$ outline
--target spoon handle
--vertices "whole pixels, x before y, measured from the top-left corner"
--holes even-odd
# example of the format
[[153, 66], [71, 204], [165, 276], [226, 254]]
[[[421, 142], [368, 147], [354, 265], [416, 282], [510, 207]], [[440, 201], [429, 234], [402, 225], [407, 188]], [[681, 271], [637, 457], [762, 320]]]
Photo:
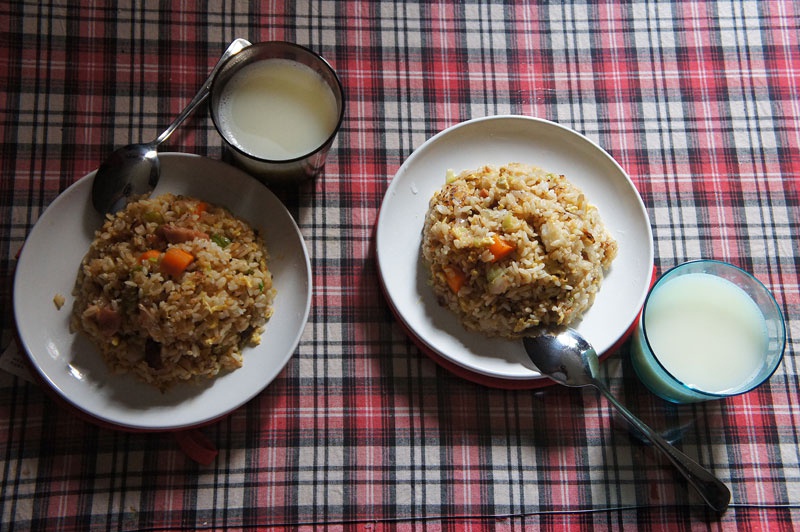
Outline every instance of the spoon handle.
[[661, 451], [665, 454], [670, 461], [695, 489], [709, 506], [718, 512], [725, 512], [730, 502], [731, 495], [727, 486], [709, 471], [666, 441], [655, 431], [635, 416], [614, 397], [604, 384], [595, 380], [594, 385], [625, 418], [631, 424], [643, 434]]
[[207, 79], [192, 100], [167, 128], [162, 132], [154, 142], [156, 146], [165, 141], [178, 127], [187, 117], [191, 115], [198, 106], [207, 98], [210, 93], [210, 87], [217, 72], [226, 60], [251, 44], [250, 42], [244, 39], [238, 38], [232, 42], [222, 55], [217, 63], [210, 73]]

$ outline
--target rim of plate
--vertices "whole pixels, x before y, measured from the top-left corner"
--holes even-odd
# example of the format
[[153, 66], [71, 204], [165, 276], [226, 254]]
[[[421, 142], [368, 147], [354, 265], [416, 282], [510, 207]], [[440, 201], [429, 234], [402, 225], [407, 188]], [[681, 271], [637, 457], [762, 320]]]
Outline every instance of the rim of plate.
[[[112, 375], [96, 349], [84, 335], [70, 333], [68, 324], [73, 302], [72, 290], [79, 265], [102, 219], [91, 206], [90, 192], [94, 171], [82, 177], [62, 192], [45, 210], [31, 229], [20, 253], [13, 284], [14, 313], [21, 346], [39, 378], [61, 400], [91, 421], [120, 430], [158, 432], [192, 428], [208, 424], [229, 414], [263, 391], [280, 373], [294, 354], [307, 324], [311, 305], [312, 279], [309, 255], [301, 232], [290, 212], [274, 194], [255, 178], [223, 162], [193, 154], [165, 152], [160, 155], [162, 176], [152, 196], [167, 192], [197, 197], [226, 206], [261, 232], [266, 242], [277, 293], [274, 305], [275, 313], [266, 324], [260, 346], [246, 348], [243, 367], [200, 384], [180, 383], [163, 393], [130, 375]], [[55, 308], [53, 298], [56, 293], [66, 296], [67, 302], [60, 310]], [[47, 253], [51, 249], [63, 252], [58, 261], [49, 261]]]
[[[607, 311], [616, 295], [602, 288], [619, 285], [628, 303], [615, 318], [613, 334], [605, 334], [598, 343], [595, 333], [588, 335], [602, 357], [622, 341], [638, 316], [652, 280], [654, 253], [651, 227], [645, 206], [630, 177], [614, 158], [588, 137], [563, 125], [541, 118], [519, 115], [494, 115], [464, 121], [436, 133], [411, 153], [397, 171], [384, 196], [376, 228], [376, 258], [380, 283], [389, 306], [405, 331], [434, 354], [434, 361], [441, 357], [475, 374], [476, 380], [487, 378], [502, 382], [546, 380], [526, 357], [520, 342], [485, 338], [478, 334], [465, 331], [452, 313], [435, 302], [420, 259], [421, 231], [430, 196], [443, 185], [446, 169], [457, 171], [489, 164], [500, 165], [515, 161], [530, 164], [561, 173], [584, 190], [591, 203], [597, 205], [606, 225], [620, 244], [620, 253], [608, 274], [593, 306], [576, 327], [582, 333], [592, 324], [591, 331], [597, 330], [599, 313]], [[619, 223], [621, 215], [608, 207], [609, 199], [618, 195], [631, 224]], [[589, 177], [602, 171], [610, 173], [604, 178]], [[569, 169], [586, 171], [576, 177]], [[623, 279], [629, 272], [620, 270], [632, 270], [634, 277]], [[398, 212], [402, 212], [403, 222], [397, 222]], [[622, 243], [632, 247], [623, 251]], [[621, 265], [620, 256], [624, 257], [625, 267]]]

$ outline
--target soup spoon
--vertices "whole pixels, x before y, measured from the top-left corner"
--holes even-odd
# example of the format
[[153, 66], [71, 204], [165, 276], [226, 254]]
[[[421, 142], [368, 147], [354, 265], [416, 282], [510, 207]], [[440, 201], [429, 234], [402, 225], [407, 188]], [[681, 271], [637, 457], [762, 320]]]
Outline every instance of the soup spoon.
[[160, 177], [160, 166], [157, 149], [198, 106], [208, 97], [213, 79], [220, 67], [226, 60], [251, 44], [246, 39], [236, 39], [227, 48], [194, 98], [169, 126], [154, 140], [148, 143], [127, 145], [114, 151], [99, 167], [94, 178], [92, 188], [92, 203], [94, 208], [103, 215], [121, 210], [131, 198], [149, 194], [155, 187]]
[[697, 491], [706, 503], [717, 512], [725, 512], [730, 502], [731, 494], [726, 485], [709, 471], [667, 442], [662, 436], [636, 417], [615, 398], [602, 381], [597, 378], [599, 363], [598, 357], [593, 347], [574, 329], [562, 329], [544, 332], [523, 338], [523, 343], [527, 354], [542, 374], [562, 385], [570, 387], [592, 386], [599, 390], [633, 427], [654, 444]]

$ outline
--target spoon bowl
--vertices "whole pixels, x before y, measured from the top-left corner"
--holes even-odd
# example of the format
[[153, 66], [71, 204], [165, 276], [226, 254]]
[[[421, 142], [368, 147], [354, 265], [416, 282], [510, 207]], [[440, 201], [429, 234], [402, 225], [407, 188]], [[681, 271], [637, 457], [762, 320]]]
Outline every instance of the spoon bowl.
[[547, 333], [523, 338], [526, 352], [541, 373], [560, 384], [569, 387], [579, 387], [594, 385], [595, 376], [599, 368], [598, 358], [592, 346], [580, 335], [571, 328], [558, 334]]
[[93, 182], [92, 193], [92, 202], [95, 209], [102, 214], [116, 212], [123, 209], [130, 198], [146, 195], [152, 191], [158, 183], [160, 174], [160, 164], [157, 152], [158, 143], [153, 142], [146, 144], [131, 144], [116, 150], [104, 161], [98, 169]]
[[726, 485], [709, 471], [670, 444], [659, 434], [635, 416], [614, 397], [603, 382], [598, 379], [599, 362], [597, 354], [589, 342], [573, 329], [563, 329], [554, 331], [545, 331], [522, 338], [526, 353], [542, 374], [560, 384], [570, 387], [592, 386], [599, 390], [620, 413], [643, 437], [652, 442], [655, 448], [661, 451], [695, 489], [709, 506], [718, 512], [725, 512], [730, 502], [731, 494]]
[[114, 213], [124, 208], [128, 202], [135, 198], [149, 194], [159, 182], [160, 166], [157, 149], [198, 106], [208, 97], [213, 79], [217, 72], [225, 61], [251, 44], [246, 39], [236, 39], [227, 48], [194, 98], [170, 125], [154, 140], [148, 143], [126, 145], [113, 152], [99, 167], [94, 177], [91, 194], [93, 207], [101, 214]]

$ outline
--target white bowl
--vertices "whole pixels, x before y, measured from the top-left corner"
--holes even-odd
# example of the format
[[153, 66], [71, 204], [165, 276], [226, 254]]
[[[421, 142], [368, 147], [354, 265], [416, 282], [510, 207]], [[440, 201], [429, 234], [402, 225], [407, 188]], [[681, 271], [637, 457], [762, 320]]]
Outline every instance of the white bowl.
[[521, 116], [492, 116], [460, 123], [437, 134], [412, 153], [397, 172], [385, 195], [377, 224], [376, 251], [380, 281], [393, 311], [415, 341], [427, 352], [473, 374], [503, 381], [535, 381], [545, 379], [530, 362], [520, 342], [492, 339], [464, 329], [453, 313], [439, 306], [428, 283], [428, 272], [421, 260], [422, 229], [430, 198], [444, 183], [447, 170], [461, 171], [487, 165], [501, 165], [513, 162], [530, 164], [564, 175], [583, 190], [589, 202], [597, 206], [605, 224], [619, 244], [619, 253], [607, 275], [592, 307], [575, 328], [590, 341], [601, 355], [616, 345], [629, 330], [640, 312], [652, 279], [653, 257], [652, 231], [643, 202], [629, 177], [616, 161], [598, 145], [579, 133], [547, 120]]
[[[129, 375], [115, 375], [110, 372], [96, 347], [83, 335], [70, 333], [69, 324], [73, 300], [72, 293], [79, 265], [103, 219], [92, 208], [90, 197], [93, 173], [82, 178], [57, 197], [36, 223], [26, 241], [18, 262], [14, 283], [14, 311], [21, 342], [39, 376], [65, 401], [94, 420], [121, 429], [156, 431], [193, 427], [211, 422], [234, 410], [262, 391], [278, 374], [292, 356], [307, 322], [311, 298], [311, 276], [310, 263], [303, 238], [291, 215], [277, 197], [261, 184], [243, 172], [223, 163], [198, 156], [166, 153], [160, 155], [162, 176], [153, 195], [168, 192], [196, 197], [228, 208], [261, 232], [271, 256], [269, 264], [277, 294], [274, 305], [275, 313], [266, 325], [260, 346], [244, 350], [244, 367], [202, 384], [179, 384], [163, 393]], [[66, 297], [66, 303], [59, 311], [52, 300], [58, 294]]]

